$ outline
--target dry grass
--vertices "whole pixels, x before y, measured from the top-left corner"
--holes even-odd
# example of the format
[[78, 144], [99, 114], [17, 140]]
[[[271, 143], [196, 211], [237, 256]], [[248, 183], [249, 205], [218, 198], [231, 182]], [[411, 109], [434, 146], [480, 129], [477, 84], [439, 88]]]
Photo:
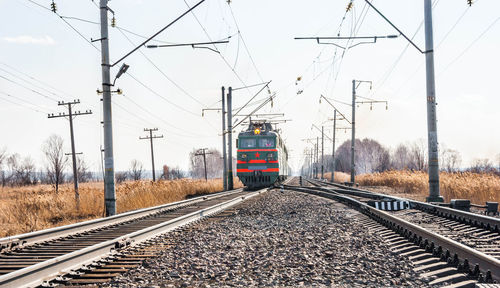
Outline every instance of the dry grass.
[[[487, 173], [476, 173], [466, 172], [452, 173], [440, 172], [440, 192], [447, 203], [452, 199], [470, 199], [472, 203], [479, 204], [483, 204], [487, 201], [495, 201], [500, 202], [500, 176]], [[398, 171], [386, 171], [388, 172], [361, 175], [357, 176], [356, 181], [364, 186], [384, 186], [392, 188], [397, 192], [407, 194], [407, 197], [413, 198], [419, 200], [424, 200], [428, 193], [428, 174], [424, 172]]]
[[[338, 171], [335, 171], [335, 182], [341, 183], [350, 181], [350, 175], [346, 173]], [[324, 173], [324, 177], [325, 179], [330, 180], [331, 178], [331, 172], [327, 172], [329, 173]]]
[[[0, 188], [0, 237], [19, 234], [82, 221], [102, 217], [104, 213], [103, 183], [81, 183], [80, 188], [80, 210], [76, 210], [72, 184], [61, 185], [57, 195], [51, 185], [42, 185], [10, 188], [8, 187]], [[190, 196], [212, 193], [222, 191], [222, 181], [216, 179], [207, 181], [201, 180], [180, 179], [182, 180], [152, 182], [148, 181], [136, 181], [119, 184], [116, 188], [118, 213], [183, 200]], [[235, 187], [242, 187], [241, 183], [235, 178]]]

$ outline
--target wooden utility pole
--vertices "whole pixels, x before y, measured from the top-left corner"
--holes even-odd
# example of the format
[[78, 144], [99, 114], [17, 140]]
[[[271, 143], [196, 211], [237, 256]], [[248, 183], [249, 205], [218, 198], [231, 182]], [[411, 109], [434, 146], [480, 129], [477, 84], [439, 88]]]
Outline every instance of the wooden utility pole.
[[75, 150], [74, 132], [73, 125], [73, 118], [77, 116], [83, 115], [87, 115], [92, 114], [92, 110], [87, 110], [84, 112], [77, 111], [73, 112], [72, 109], [72, 105], [80, 104], [80, 100], [75, 100], [71, 102], [58, 101], [58, 106], [67, 106], [68, 110], [68, 114], [64, 113], [59, 113], [58, 115], [50, 114], [49, 113], [48, 118], [68, 117], [70, 125], [70, 132], [71, 144], [72, 152], [65, 155], [72, 155], [73, 176], [74, 180], [75, 199], [76, 203], [77, 209], [79, 209], [80, 203], [79, 191], [78, 187], [77, 168], [76, 155], [82, 153], [76, 153]]
[[163, 138], [163, 135], [157, 136], [158, 135], [153, 135], [153, 131], [158, 131], [158, 128], [153, 128], [147, 129], [149, 128], [144, 128], [145, 133], [146, 132], [149, 132], [149, 136], [141, 137], [138, 138], [141, 140], [147, 139], [150, 140], [151, 153], [152, 165], [152, 171], [153, 181], [154, 183], [156, 179], [155, 176], [154, 155], [153, 143], [153, 139], [159, 138]]
[[208, 180], [207, 175], [206, 157], [206, 155], [213, 154], [212, 152], [208, 152], [208, 153], [205, 151], [209, 149], [207, 148], [201, 148], [203, 149], [199, 149], [195, 156], [203, 156], [204, 168], [204, 174], [206, 182]]

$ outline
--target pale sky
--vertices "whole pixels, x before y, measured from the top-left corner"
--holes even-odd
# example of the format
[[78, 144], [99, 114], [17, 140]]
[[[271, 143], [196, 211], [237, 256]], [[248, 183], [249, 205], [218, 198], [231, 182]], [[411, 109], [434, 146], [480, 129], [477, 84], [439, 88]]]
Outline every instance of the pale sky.
[[[345, 102], [351, 102], [351, 79], [373, 80], [373, 90], [361, 85], [358, 95], [389, 101], [388, 111], [384, 105], [361, 105], [357, 111], [357, 138], [373, 138], [388, 148], [427, 137], [424, 56], [403, 39], [380, 39], [374, 44], [359, 45], [345, 52], [332, 45], [318, 45], [315, 41], [293, 40], [300, 36], [336, 36], [341, 22], [340, 36], [366, 36], [398, 34], [362, 0], [355, 0], [353, 8], [342, 21], [348, 1], [241, 1], [207, 0], [193, 11], [199, 23], [191, 13], [159, 35], [151, 44], [201, 42], [220, 40], [231, 36], [229, 44], [217, 45], [221, 53], [187, 47], [150, 49], [142, 48], [124, 61], [131, 67], [116, 83], [125, 95], [113, 95], [114, 151], [116, 170], [127, 170], [132, 159], [139, 159], [148, 170], [150, 166], [149, 142], [138, 138], [146, 135], [142, 128], [155, 128], [166, 138], [155, 140], [156, 167], [166, 164], [188, 169], [188, 153], [194, 148], [221, 148], [221, 121], [219, 112], [211, 111], [201, 117], [201, 108], [220, 108], [220, 86], [239, 87], [271, 80], [270, 89], [278, 94], [272, 109], [269, 104], [259, 112], [285, 113], [285, 119], [293, 120], [280, 126], [292, 155], [292, 167], [298, 169], [306, 144], [301, 139], [318, 136], [311, 124], [319, 126], [334, 114], [329, 104], [318, 102], [320, 94]], [[101, 106], [96, 90], [101, 88], [100, 43], [95, 41], [95, 49], [87, 40], [100, 38], [99, 10], [91, 0], [55, 1], [60, 16], [84, 19], [64, 18], [78, 33], [55, 14], [35, 4], [50, 8], [50, 0], [0, 0], [0, 120], [2, 132], [0, 148], [6, 147], [8, 152], [31, 156], [40, 167], [45, 162], [40, 146], [52, 133], [64, 137], [67, 152], [70, 152], [68, 121], [63, 118], [47, 119], [47, 113], [65, 112], [65, 107], [57, 107], [57, 100], [81, 99], [77, 110], [93, 109], [94, 114], [75, 118], [76, 151], [82, 153], [94, 172], [100, 169], [99, 147], [102, 143]], [[471, 8], [464, 0], [435, 0], [434, 29], [438, 138], [440, 145], [460, 151], [464, 167], [476, 158], [495, 158], [500, 151], [500, 97], [496, 86], [500, 64], [500, 0], [475, 0]], [[143, 40], [140, 36], [151, 36], [196, 3], [192, 0], [157, 1], [123, 0], [110, 2], [109, 6], [115, 13], [116, 25], [128, 31], [110, 27], [110, 59], [118, 59]], [[409, 0], [392, 1], [372, 0], [373, 4], [411, 38], [416, 32], [414, 40], [419, 47], [424, 48], [423, 26], [417, 31], [423, 19], [423, 1]], [[234, 92], [234, 108], [245, 104], [259, 87]], [[350, 118], [350, 107], [335, 101], [336, 106]], [[338, 144], [349, 138], [351, 134], [339, 131]], [[262, 99], [268, 94], [265, 90], [257, 99]], [[112, 79], [118, 70], [112, 69]], [[296, 85], [297, 76], [303, 77]]]

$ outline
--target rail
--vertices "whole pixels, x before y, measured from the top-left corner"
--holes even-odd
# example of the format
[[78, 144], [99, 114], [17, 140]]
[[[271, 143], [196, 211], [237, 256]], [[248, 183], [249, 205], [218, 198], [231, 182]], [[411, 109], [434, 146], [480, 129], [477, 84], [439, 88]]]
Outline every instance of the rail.
[[[116, 248], [125, 246], [136, 245], [146, 240], [157, 236], [192, 222], [219, 212], [242, 201], [253, 197], [267, 190], [267, 188], [252, 192], [243, 196], [239, 196], [232, 199], [176, 218], [117, 238], [96, 244], [34, 265], [0, 276], [0, 287], [30, 287], [39, 285], [47, 280], [69, 272], [108, 256], [114, 252]], [[223, 195], [235, 193], [234, 189], [231, 193], [224, 193]], [[186, 203], [186, 201], [180, 201]]]
[[454, 255], [450, 255], [448, 260], [451, 262], [458, 261], [464, 271], [467, 270], [472, 274], [478, 274], [473, 271], [479, 269], [487, 278], [492, 277], [490, 278], [500, 283], [500, 261], [479, 251], [473, 249], [455, 241], [435, 233], [428, 231], [423, 228], [385, 212], [377, 209], [347, 196], [342, 195], [330, 190], [324, 190], [313, 187], [306, 187], [308, 188], [287, 185], [286, 188], [292, 190], [314, 194], [323, 197], [346, 203], [356, 208], [365, 214], [375, 219], [379, 222], [402, 235], [419, 243], [435, 253], [445, 255], [449, 253], [454, 253]]
[[[491, 217], [486, 215], [482, 215], [474, 213], [436, 205], [419, 201], [383, 194], [361, 189], [345, 186], [340, 184], [320, 181], [312, 181], [314, 182], [336, 187], [331, 189], [337, 192], [344, 194], [346, 194], [374, 199], [381, 199], [402, 200], [410, 202], [410, 207], [427, 212], [472, 225], [478, 227], [487, 229], [494, 232], [500, 232], [500, 218]], [[318, 189], [321, 187], [309, 187], [313, 189]], [[331, 190], [326, 188], [321, 188], [324, 189]]]

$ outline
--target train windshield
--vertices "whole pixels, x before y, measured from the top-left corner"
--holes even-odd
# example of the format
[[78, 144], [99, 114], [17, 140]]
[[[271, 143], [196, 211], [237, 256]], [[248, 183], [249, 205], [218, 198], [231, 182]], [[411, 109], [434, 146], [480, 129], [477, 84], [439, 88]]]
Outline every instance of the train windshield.
[[241, 138], [240, 141], [240, 148], [255, 148], [256, 146], [256, 139], [254, 138]]
[[263, 147], [263, 148], [267, 147], [268, 148], [273, 148], [275, 147], [275, 143], [274, 138], [262, 138], [260, 139], [259, 140], [259, 147]]

